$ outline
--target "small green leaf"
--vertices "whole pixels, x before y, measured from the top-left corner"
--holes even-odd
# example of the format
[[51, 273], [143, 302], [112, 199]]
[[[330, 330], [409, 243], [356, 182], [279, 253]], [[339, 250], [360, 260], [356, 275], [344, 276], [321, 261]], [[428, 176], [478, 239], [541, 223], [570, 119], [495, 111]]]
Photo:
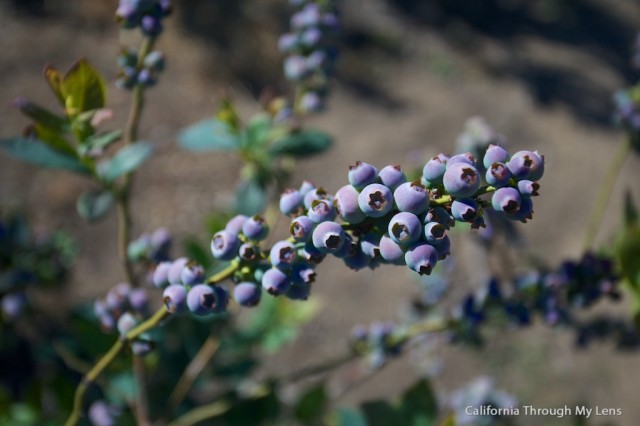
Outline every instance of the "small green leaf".
[[268, 139], [272, 126], [271, 118], [267, 114], [261, 113], [262, 114], [257, 114], [251, 118], [242, 136], [242, 148], [245, 150], [253, 150], [265, 145]]
[[266, 206], [267, 200], [267, 196], [266, 191], [253, 179], [251, 180], [244, 180], [239, 183], [236, 189], [236, 192], [234, 209], [237, 213], [251, 216], [262, 212]]
[[65, 107], [69, 115], [76, 115], [83, 112], [104, 107], [106, 100], [106, 86], [103, 76], [85, 59], [79, 59], [69, 70], [63, 77], [60, 87], [64, 100]]
[[336, 414], [336, 426], [369, 426], [365, 418], [361, 412], [355, 409], [343, 407], [337, 409]]
[[65, 98], [63, 94], [62, 87], [62, 76], [60, 72], [56, 68], [49, 64], [47, 64], [44, 69], [43, 72], [45, 78], [49, 84], [52, 90], [58, 99], [60, 103], [64, 107], [65, 105]]
[[103, 217], [107, 213], [114, 203], [114, 198], [110, 191], [105, 191], [97, 192], [91, 191], [87, 191], [79, 197], [76, 204], [77, 210], [80, 216], [89, 222], [93, 222]]
[[55, 150], [69, 155], [76, 158], [76, 149], [62, 134], [55, 130], [49, 128], [37, 123], [32, 127], [37, 138], [48, 145]]
[[296, 418], [304, 424], [309, 424], [321, 418], [326, 406], [328, 400], [325, 388], [324, 383], [320, 383], [319, 385], [308, 390], [301, 397], [296, 404], [294, 410]]
[[98, 174], [107, 182], [112, 182], [119, 177], [134, 171], [144, 163], [149, 157], [153, 150], [153, 143], [141, 141], [125, 147], [118, 151], [113, 158], [104, 161], [98, 164]]
[[105, 149], [115, 142], [121, 139], [123, 134], [122, 130], [116, 130], [108, 132], [93, 135], [87, 138], [84, 142], [79, 149], [82, 155], [86, 155], [89, 151], [94, 150], [100, 150]]
[[194, 124], [182, 130], [178, 136], [178, 140], [183, 148], [193, 151], [228, 151], [238, 149], [239, 143], [239, 139], [232, 129], [229, 124], [217, 119], [207, 119]]
[[399, 413], [395, 408], [388, 403], [383, 401], [375, 401], [371, 402], [366, 402], [361, 405], [361, 409], [366, 419], [369, 426], [378, 426], [401, 425]]
[[274, 156], [289, 155], [296, 157], [305, 157], [314, 155], [326, 151], [332, 144], [332, 139], [328, 134], [318, 131], [308, 130], [310, 131], [304, 131], [290, 135], [273, 143], [269, 148], [269, 153]]
[[437, 417], [437, 401], [429, 383], [427, 380], [421, 380], [403, 394], [401, 406], [401, 410], [405, 419], [404, 424], [417, 426], [420, 425], [435, 425]]
[[24, 114], [32, 119], [37, 123], [59, 133], [63, 133], [69, 131], [69, 121], [65, 118], [59, 116], [34, 103], [23, 97], [19, 97], [10, 104], [14, 107], [17, 108]]
[[43, 141], [21, 137], [17, 137], [0, 140], [0, 148], [12, 156], [29, 163], [49, 168], [59, 169], [63, 169], [83, 174], [90, 174], [90, 170], [76, 158], [70, 156], [55, 150], [46, 145]]

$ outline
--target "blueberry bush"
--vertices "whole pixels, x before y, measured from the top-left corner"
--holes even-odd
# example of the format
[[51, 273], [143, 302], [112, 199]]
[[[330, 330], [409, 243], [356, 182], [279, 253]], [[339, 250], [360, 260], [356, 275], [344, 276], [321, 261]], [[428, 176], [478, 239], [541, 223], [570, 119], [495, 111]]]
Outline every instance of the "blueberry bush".
[[[365, 362], [368, 372], [352, 385], [357, 386], [406, 352], [421, 353], [436, 345], [484, 346], [499, 330], [521, 329], [537, 322], [562, 330], [572, 330], [579, 348], [598, 338], [613, 338], [619, 348], [637, 349], [640, 324], [640, 234], [638, 213], [631, 196], [627, 195], [618, 241], [613, 247], [593, 247], [619, 172], [629, 154], [640, 149], [640, 87], [634, 86], [615, 94], [615, 120], [625, 135], [599, 188], [581, 253], [552, 265], [544, 264], [525, 244], [519, 230], [533, 219], [536, 198], [556, 189], [553, 182], [542, 184], [547, 159], [534, 145], [527, 150], [510, 150], [508, 141], [479, 116], [467, 120], [452, 154], [432, 154], [420, 167], [366, 163], [355, 159], [343, 175], [343, 185], [333, 192], [308, 180], [294, 182], [293, 175], [307, 160], [340, 143], [326, 131], [308, 127], [308, 118], [329, 109], [332, 84], [338, 65], [342, 25], [338, 2], [330, 0], [290, 0], [290, 28], [276, 42], [291, 91], [261, 99], [261, 111], [244, 120], [230, 96], [222, 96], [216, 113], [178, 132], [179, 146], [195, 155], [234, 153], [241, 162], [232, 206], [211, 213], [204, 240], [188, 238], [180, 255], [172, 232], [164, 227], [133, 237], [131, 230], [135, 175], [155, 150], [138, 129], [152, 87], [164, 83], [165, 55], [155, 47], [173, 10], [170, 0], [119, 0], [115, 13], [116, 23], [138, 46], [123, 45], [115, 63], [119, 72], [114, 87], [130, 94], [130, 111], [123, 129], [107, 129], [113, 114], [106, 101], [109, 84], [95, 66], [80, 58], [65, 73], [48, 64], [43, 75], [60, 107], [53, 111], [23, 97], [10, 103], [31, 121], [21, 135], [0, 140], [0, 149], [17, 160], [80, 175], [91, 182], [91, 189], [76, 195], [78, 219], [93, 223], [115, 212], [118, 224], [117, 243], [122, 282], [99, 284], [110, 290], [93, 301], [70, 299], [60, 311], [45, 306], [69, 276], [77, 248], [65, 232], [30, 232], [25, 214], [3, 207], [0, 225], [1, 368], [0, 425], [143, 425], [248, 424], [414, 425], [511, 424], [518, 419], [468, 416], [465, 406], [515, 407], [518, 398], [497, 388], [491, 378], [481, 377], [451, 395], [438, 395], [429, 379], [423, 377], [394, 400], [364, 402], [358, 406], [339, 405], [325, 378], [328, 373], [351, 363]], [[411, 273], [419, 287], [396, 321], [361, 324], [335, 338], [345, 340], [344, 352], [315, 366], [293, 366], [288, 374], [256, 379], [262, 364], [296, 337], [300, 328], [316, 314], [312, 288], [323, 281], [323, 260], [337, 258], [345, 272], [390, 268]], [[483, 287], [445, 304], [457, 263], [455, 232], [479, 242], [485, 255], [499, 256], [506, 270], [513, 262], [503, 244], [514, 245], [520, 265], [513, 273], [494, 274]], [[633, 301], [628, 321], [584, 320], [582, 313], [604, 299]], [[293, 396], [285, 390], [299, 383]]]

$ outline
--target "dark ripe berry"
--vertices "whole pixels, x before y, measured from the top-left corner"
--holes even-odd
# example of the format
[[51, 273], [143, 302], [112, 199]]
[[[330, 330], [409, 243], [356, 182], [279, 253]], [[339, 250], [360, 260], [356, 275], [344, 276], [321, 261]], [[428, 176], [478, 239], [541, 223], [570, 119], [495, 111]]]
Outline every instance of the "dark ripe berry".
[[336, 192], [334, 203], [338, 213], [344, 221], [353, 224], [361, 223], [366, 217], [365, 213], [360, 208], [358, 201], [359, 192], [351, 185], [345, 185]]
[[509, 158], [509, 154], [505, 149], [498, 145], [490, 144], [487, 149], [483, 158], [483, 164], [486, 169], [490, 168], [492, 164], [497, 163], [506, 163]]
[[296, 242], [306, 242], [310, 241], [314, 230], [316, 225], [316, 223], [307, 216], [300, 216], [292, 220], [289, 230], [290, 230], [290, 234]]
[[154, 270], [152, 280], [155, 287], [159, 288], [163, 288], [169, 285], [168, 277], [168, 273], [171, 267], [172, 262], [165, 261], [158, 264]]
[[400, 166], [401, 165], [388, 165], [381, 169], [378, 174], [378, 178], [380, 183], [388, 187], [391, 191], [395, 191], [396, 188], [407, 181], [406, 177]]
[[151, 36], [156, 36], [162, 32], [163, 28], [162, 22], [160, 17], [155, 16], [151, 15], [143, 16], [141, 21], [140, 26], [144, 34]]
[[119, 283], [113, 287], [109, 290], [106, 296], [106, 304], [110, 311], [121, 312], [125, 311], [128, 305], [128, 296], [131, 289], [130, 285], [127, 283]]
[[337, 215], [336, 209], [333, 204], [330, 200], [313, 200], [311, 207], [308, 211], [307, 216], [316, 223], [319, 223], [327, 221], [331, 221], [335, 219]]
[[378, 174], [378, 170], [373, 166], [364, 162], [358, 161], [353, 165], [349, 165], [348, 179], [350, 184], [357, 189], [362, 189], [368, 185], [374, 183]]
[[408, 249], [405, 255], [405, 261], [408, 267], [422, 275], [429, 275], [435, 266], [439, 256], [437, 250], [432, 245], [426, 244], [418, 244]]
[[240, 246], [238, 253], [239, 257], [246, 262], [253, 262], [259, 260], [260, 256], [260, 252], [259, 247], [253, 244], [249, 243], [245, 243]]
[[314, 283], [317, 275], [311, 264], [301, 263], [294, 266], [291, 272], [290, 277], [293, 284], [309, 284]]
[[443, 154], [434, 157], [426, 163], [423, 169], [423, 173], [422, 177], [431, 184], [436, 185], [442, 184], [443, 177], [446, 170], [446, 166], [448, 158]]
[[187, 308], [186, 302], [187, 296], [187, 291], [185, 287], [181, 285], [176, 284], [172, 284], [165, 289], [163, 293], [163, 301], [166, 307], [168, 312], [178, 314], [185, 312]]
[[287, 241], [279, 241], [273, 245], [270, 251], [270, 261], [273, 266], [279, 268], [287, 268], [291, 267], [296, 260], [297, 257], [296, 250], [293, 244]]
[[488, 184], [496, 187], [500, 187], [504, 186], [508, 184], [511, 177], [511, 172], [504, 163], [496, 162], [491, 165], [487, 170], [485, 177]]
[[433, 245], [434, 247], [437, 251], [439, 260], [443, 260], [448, 256], [450, 255], [450, 240], [449, 238], [446, 234], [443, 238]]
[[226, 308], [227, 308], [230, 296], [228, 291], [224, 287], [218, 286], [213, 286], [213, 292], [216, 298], [216, 303], [214, 307], [214, 313], [221, 313], [225, 312]]
[[429, 194], [426, 187], [416, 182], [407, 182], [400, 185], [394, 192], [393, 198], [398, 209], [402, 212], [408, 212], [419, 215], [425, 212], [429, 206]]
[[450, 227], [455, 225], [455, 220], [447, 210], [443, 207], [438, 206], [433, 208], [430, 208], [425, 216], [424, 221], [425, 224], [431, 222], [436, 222], [441, 224], [449, 231]]
[[343, 260], [346, 266], [351, 269], [356, 271], [364, 268], [370, 265], [371, 258], [363, 253], [362, 250], [356, 250], [350, 255], [344, 258]]
[[391, 219], [388, 226], [388, 234], [392, 240], [401, 245], [406, 246], [411, 244], [419, 240], [422, 233], [422, 225], [419, 218], [415, 214], [407, 212], [400, 212]]
[[189, 286], [203, 282], [205, 276], [205, 272], [203, 267], [193, 262], [188, 262], [182, 270], [181, 275], [181, 280], [183, 285]]
[[294, 300], [302, 300], [300, 301], [308, 300], [311, 290], [311, 284], [303, 284], [297, 283], [299, 284], [292, 284], [284, 295], [289, 299]]
[[259, 215], [254, 215], [247, 220], [243, 225], [242, 232], [247, 238], [251, 240], [258, 241], [262, 240], [266, 238], [269, 232], [269, 227], [266, 223], [265, 219]]
[[296, 82], [301, 80], [307, 75], [308, 71], [306, 66], [306, 62], [304, 57], [299, 55], [291, 55], [285, 59], [284, 64], [284, 71], [285, 77], [289, 80]]
[[384, 216], [392, 210], [394, 200], [391, 191], [384, 185], [374, 183], [365, 187], [359, 195], [358, 202], [361, 210], [368, 216], [376, 218]]
[[356, 250], [358, 249], [357, 245], [349, 234], [345, 233], [345, 241], [340, 249], [332, 253], [335, 257], [340, 258], [344, 258], [352, 254]]
[[168, 270], [167, 277], [169, 284], [182, 284], [181, 277], [182, 271], [189, 261], [186, 257], [182, 257], [177, 259], [172, 262]]
[[506, 216], [511, 219], [520, 221], [524, 223], [528, 220], [532, 219], [533, 209], [533, 204], [530, 198], [523, 197], [520, 201], [520, 207], [518, 211], [513, 214]]
[[322, 262], [327, 255], [318, 250], [315, 246], [311, 240], [305, 244], [305, 246], [297, 251], [300, 258], [306, 261], [311, 263], [318, 264]]
[[520, 193], [514, 188], [508, 187], [503, 187], [505, 188], [500, 188], [493, 194], [492, 199], [492, 206], [494, 210], [503, 212], [507, 214], [514, 214], [520, 209], [521, 199]]
[[303, 205], [304, 197], [298, 190], [292, 189], [288, 189], [283, 193], [281, 194], [279, 204], [280, 211], [287, 216], [293, 216], [297, 215], [301, 213], [303, 209]]
[[217, 232], [213, 237], [211, 244], [211, 250], [214, 257], [220, 260], [231, 260], [236, 257], [240, 242], [238, 235], [225, 230]]
[[134, 312], [144, 315], [148, 311], [149, 302], [148, 295], [146, 290], [142, 288], [133, 288], [129, 293], [128, 297], [129, 305]]
[[451, 212], [454, 219], [463, 222], [472, 222], [477, 217], [478, 213], [478, 207], [477, 203], [473, 199], [465, 198], [461, 198], [453, 201], [451, 205]]
[[120, 335], [123, 336], [127, 334], [131, 330], [139, 323], [134, 316], [129, 312], [124, 312], [120, 317], [117, 322], [117, 329]]
[[247, 307], [252, 307], [257, 305], [261, 299], [262, 289], [259, 285], [253, 282], [241, 282], [235, 285], [233, 296], [234, 299], [239, 305]]
[[511, 157], [508, 163], [508, 167], [515, 178], [519, 180], [524, 179], [528, 179], [534, 181], [540, 180], [544, 173], [544, 158], [540, 156], [537, 152], [525, 151], [519, 151]]
[[313, 232], [312, 240], [315, 247], [322, 253], [333, 253], [338, 251], [343, 245], [345, 241], [345, 234], [340, 224], [335, 222], [327, 221], [328, 222], [323, 222], [318, 225]]
[[326, 191], [321, 187], [319, 188], [314, 188], [309, 190], [304, 196], [304, 205], [306, 209], [310, 209], [314, 201], [319, 200], [329, 200], [330, 198]]
[[281, 295], [287, 291], [291, 285], [291, 281], [287, 274], [276, 268], [272, 268], [265, 272], [262, 278], [262, 286], [270, 295], [275, 296]]
[[523, 197], [537, 196], [539, 195], [538, 190], [541, 186], [536, 182], [528, 180], [522, 180], [518, 182], [518, 190]]
[[213, 290], [210, 286], [203, 284], [199, 284], [192, 287], [187, 294], [187, 305], [189, 310], [194, 314], [199, 316], [203, 316], [214, 312], [216, 307], [216, 297]]
[[231, 233], [236, 235], [242, 232], [243, 225], [249, 218], [246, 216], [241, 214], [235, 216], [227, 222], [226, 227], [225, 225], [225, 230]]
[[404, 257], [405, 253], [401, 246], [391, 239], [388, 235], [383, 235], [380, 241], [379, 248], [381, 257], [386, 261], [392, 264], [404, 265], [405, 263]]
[[443, 239], [446, 235], [446, 229], [443, 225], [436, 222], [430, 222], [424, 225], [424, 236], [427, 242], [431, 244], [436, 244]]
[[379, 245], [380, 244], [381, 236], [377, 234], [373, 233], [368, 233], [361, 237], [360, 241], [360, 245], [362, 253], [366, 256], [372, 259], [381, 258]]
[[480, 178], [477, 169], [472, 165], [468, 164], [465, 162], [457, 162], [452, 164], [448, 162], [446, 171], [443, 178], [444, 189], [453, 197], [469, 197], [475, 194], [479, 188], [480, 184]]

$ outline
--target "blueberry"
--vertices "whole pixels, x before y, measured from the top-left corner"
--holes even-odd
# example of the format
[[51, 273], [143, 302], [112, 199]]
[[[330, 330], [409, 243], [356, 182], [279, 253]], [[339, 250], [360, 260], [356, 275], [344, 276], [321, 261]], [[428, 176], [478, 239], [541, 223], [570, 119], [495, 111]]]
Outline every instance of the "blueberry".
[[289, 33], [281, 35], [278, 41], [278, 49], [283, 53], [291, 53], [297, 48], [298, 44], [298, 36], [295, 34]]
[[312, 48], [316, 46], [320, 42], [322, 38], [322, 32], [317, 28], [309, 28], [302, 32], [300, 39], [301, 44], [308, 48]]
[[500, 188], [493, 194], [492, 199], [492, 207], [497, 211], [503, 212], [509, 214], [515, 214], [520, 208], [521, 198], [520, 194], [516, 189], [509, 187], [503, 187], [505, 188]]
[[284, 215], [289, 216], [295, 216], [301, 213], [303, 208], [304, 203], [304, 196], [297, 190], [293, 189], [289, 189], [281, 194], [279, 204], [280, 210]]
[[315, 246], [312, 241], [308, 241], [303, 248], [298, 251], [299, 256], [306, 261], [317, 264], [321, 263], [327, 255], [318, 250]]
[[448, 236], [444, 235], [445, 236], [441, 239], [436, 242], [438, 243], [433, 244], [434, 248], [437, 250], [439, 260], [444, 260], [449, 254], [450, 256], [450, 240]]
[[242, 233], [250, 240], [258, 241], [262, 240], [266, 238], [269, 232], [269, 227], [266, 223], [265, 219], [259, 215], [254, 215], [248, 219], [243, 225], [242, 229]]
[[324, 51], [316, 50], [307, 56], [306, 61], [307, 69], [315, 71], [320, 71], [322, 67], [326, 64], [327, 60], [327, 55]]
[[202, 283], [205, 276], [205, 272], [203, 267], [193, 262], [188, 262], [182, 270], [181, 275], [181, 280], [183, 285], [190, 286], [198, 283]]
[[405, 255], [405, 261], [408, 267], [422, 275], [429, 275], [435, 266], [439, 256], [437, 250], [432, 245], [426, 244], [418, 244], [408, 249]]
[[507, 166], [503, 163], [499, 162], [495, 162], [488, 167], [485, 175], [487, 183], [495, 187], [502, 187], [508, 184], [508, 183], [511, 178], [511, 173]]
[[153, 274], [152, 280], [155, 287], [159, 288], [163, 288], [169, 285], [168, 277], [168, 273], [171, 267], [172, 262], [165, 261], [158, 264], [155, 268]]
[[407, 246], [419, 240], [422, 233], [422, 225], [419, 218], [415, 214], [407, 212], [400, 212], [394, 216], [389, 223], [388, 228], [388, 234], [393, 241], [400, 245]]
[[520, 180], [518, 183], [518, 190], [523, 197], [537, 196], [539, 195], [538, 190], [541, 186], [536, 182], [528, 180]]
[[443, 239], [446, 235], [446, 229], [443, 225], [436, 222], [430, 222], [424, 225], [424, 236], [427, 242], [431, 244], [436, 244]]
[[537, 152], [525, 151], [519, 151], [511, 157], [508, 163], [508, 167], [515, 178], [519, 180], [524, 179], [528, 179], [534, 181], [540, 180], [544, 173], [544, 158], [540, 156]]
[[530, 198], [524, 197], [520, 201], [520, 208], [513, 214], [506, 216], [509, 218], [514, 220], [518, 220], [526, 224], [527, 219], [532, 219], [533, 209], [533, 204]]
[[381, 238], [378, 234], [372, 233], [368, 233], [361, 237], [360, 241], [360, 245], [362, 253], [369, 258], [374, 259], [381, 257], [380, 252], [380, 246], [379, 248]]
[[367, 215], [375, 218], [384, 216], [392, 210], [394, 200], [391, 191], [384, 185], [374, 183], [366, 186], [358, 196], [358, 202], [361, 210]]
[[337, 215], [336, 209], [331, 201], [327, 200], [314, 200], [311, 205], [308, 211], [308, 217], [316, 223], [319, 223], [327, 221], [331, 221], [335, 219]]
[[339, 250], [343, 245], [345, 241], [345, 234], [340, 224], [330, 221], [323, 222], [318, 225], [313, 232], [312, 240], [315, 247], [323, 253], [333, 253]]
[[225, 230], [217, 232], [213, 237], [211, 244], [211, 250], [214, 257], [220, 260], [231, 260], [236, 257], [238, 249], [241, 243], [237, 235]]
[[141, 21], [140, 26], [144, 34], [151, 36], [156, 36], [162, 32], [163, 26], [160, 18], [156, 16], [151, 15], [143, 16]]
[[395, 191], [396, 188], [407, 181], [406, 177], [400, 166], [401, 165], [388, 165], [381, 169], [378, 174], [378, 178], [380, 183], [388, 187], [391, 191]]
[[357, 189], [362, 189], [368, 185], [374, 183], [378, 174], [378, 170], [373, 166], [364, 162], [358, 161], [353, 165], [349, 165], [348, 179], [350, 184]]
[[120, 335], [123, 336], [127, 334], [131, 330], [139, 323], [134, 316], [129, 312], [124, 312], [120, 317], [117, 322], [117, 329]]
[[113, 287], [109, 290], [106, 296], [106, 304], [108, 308], [112, 311], [119, 312], [125, 311], [128, 305], [128, 296], [131, 289], [130, 285], [127, 283], [119, 283]]
[[238, 234], [242, 232], [242, 228], [245, 222], [249, 219], [247, 216], [241, 214], [235, 216], [227, 222], [226, 227], [225, 225], [225, 230], [233, 234]]
[[416, 182], [407, 182], [400, 185], [394, 192], [393, 198], [398, 209], [403, 212], [409, 212], [418, 215], [424, 213], [429, 206], [429, 194], [426, 188], [422, 185]]
[[307, 112], [321, 112], [324, 108], [324, 103], [322, 98], [317, 92], [311, 91], [307, 91], [300, 99], [300, 107], [302, 111]]
[[273, 245], [270, 251], [270, 261], [273, 266], [280, 268], [287, 268], [291, 267], [296, 260], [297, 257], [296, 252], [294, 245], [287, 241], [279, 241]]
[[286, 292], [289, 288], [291, 284], [291, 281], [287, 274], [276, 268], [272, 268], [265, 272], [262, 278], [262, 286], [267, 292], [273, 296], [277, 296], [282, 294]]
[[224, 287], [218, 286], [213, 286], [213, 292], [216, 298], [216, 302], [213, 310], [215, 314], [216, 313], [221, 313], [225, 312], [226, 308], [227, 308], [230, 296], [228, 291]]
[[241, 282], [235, 285], [233, 296], [234, 299], [239, 305], [247, 307], [252, 307], [257, 305], [260, 301], [262, 292], [262, 288], [257, 284], [253, 282]]
[[397, 264], [404, 265], [405, 263], [404, 256], [405, 254], [401, 246], [391, 239], [388, 235], [383, 235], [380, 241], [379, 248], [381, 257], [386, 261], [392, 264]]
[[289, 230], [291, 235], [296, 242], [307, 242], [311, 240], [312, 234], [316, 224], [313, 220], [307, 216], [300, 216], [292, 220]]
[[203, 284], [199, 284], [192, 287], [187, 294], [187, 305], [189, 310], [194, 314], [199, 316], [203, 316], [214, 312], [216, 305], [216, 297], [213, 290], [210, 286]]
[[311, 264], [301, 263], [294, 266], [292, 270], [290, 275], [292, 284], [309, 284], [314, 283], [317, 275]]
[[311, 290], [311, 285], [307, 284], [292, 284], [289, 288], [285, 294], [286, 297], [292, 300], [308, 300]]
[[163, 301], [168, 311], [168, 312], [178, 314], [185, 312], [187, 307], [186, 303], [187, 295], [187, 291], [185, 287], [181, 285], [173, 284], [165, 289], [163, 293]]
[[472, 165], [471, 165], [461, 161], [452, 164], [448, 162], [446, 171], [443, 178], [444, 189], [453, 197], [468, 197], [474, 195], [480, 187], [480, 180], [477, 169]]
[[172, 262], [169, 268], [167, 273], [167, 277], [169, 284], [182, 284], [181, 277], [182, 271], [189, 261], [187, 258], [183, 257], [177, 259]]
[[1, 303], [1, 307], [3, 315], [9, 320], [17, 319], [24, 310], [26, 306], [27, 301], [26, 296], [23, 292], [16, 292], [5, 294], [2, 298]]
[[454, 219], [463, 222], [471, 222], [477, 217], [478, 213], [478, 207], [477, 202], [472, 199], [464, 198], [453, 200], [451, 207], [451, 212]]
[[301, 80], [307, 76], [308, 71], [306, 66], [306, 62], [304, 57], [299, 55], [291, 55], [285, 59], [284, 64], [284, 71], [285, 77], [289, 80], [296, 82]]
[[99, 400], [92, 403], [88, 410], [88, 417], [90, 421], [93, 426], [113, 426], [116, 424], [117, 410], [110, 406], [104, 401]]
[[441, 224], [449, 231], [450, 227], [455, 225], [455, 220], [447, 210], [444, 207], [438, 206], [428, 210], [427, 214], [425, 216], [425, 224], [429, 222], [436, 222]]
[[152, 233], [150, 237], [150, 243], [152, 250], [152, 257], [155, 262], [165, 261], [169, 259], [169, 253], [171, 246], [172, 242], [172, 238], [170, 232], [165, 228], [159, 228]]
[[[299, 191], [303, 196], [307, 196], [305, 195], [312, 190], [316, 189], [315, 185], [312, 182], [304, 180], [299, 189]], [[309, 207], [305, 205], [306, 209], [307, 208]]]
[[345, 185], [336, 192], [335, 197], [335, 201], [334, 203], [338, 212], [344, 221], [352, 224], [356, 224], [361, 222], [367, 217], [360, 208], [358, 201], [359, 194], [355, 187], [351, 185]]
[[483, 164], [486, 169], [490, 168], [492, 164], [497, 163], [506, 163], [509, 158], [509, 154], [505, 149], [500, 146], [494, 144], [490, 144], [487, 149], [483, 158]]
[[243, 261], [248, 262], [254, 262], [260, 259], [260, 251], [259, 247], [253, 244], [249, 243], [244, 243], [239, 247], [238, 255]]
[[464, 153], [458, 154], [451, 157], [447, 160], [447, 169], [454, 164], [458, 163], [462, 163], [473, 166], [475, 167], [476, 163], [476, 159], [469, 151]]
[[357, 251], [357, 245], [349, 234], [345, 233], [345, 241], [340, 249], [332, 253], [335, 257], [340, 258], [344, 258], [353, 254], [356, 249]]
[[144, 315], [148, 311], [149, 302], [148, 295], [146, 290], [142, 288], [134, 288], [129, 292], [128, 299], [129, 305], [134, 312]]
[[428, 161], [423, 168], [423, 178], [430, 183], [436, 185], [442, 184], [443, 177], [446, 170], [446, 166], [448, 158], [443, 154], [439, 154]]
[[330, 198], [326, 191], [321, 187], [317, 188], [313, 188], [308, 191], [304, 196], [304, 205], [306, 209], [310, 209], [312, 207], [313, 201], [320, 200], [329, 200]]

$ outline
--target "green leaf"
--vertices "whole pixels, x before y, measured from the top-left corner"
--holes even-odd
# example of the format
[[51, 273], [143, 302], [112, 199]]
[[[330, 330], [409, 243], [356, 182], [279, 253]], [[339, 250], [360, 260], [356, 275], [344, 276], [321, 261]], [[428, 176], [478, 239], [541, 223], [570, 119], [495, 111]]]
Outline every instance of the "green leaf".
[[208, 249], [205, 248], [196, 237], [190, 236], [185, 239], [183, 244], [185, 253], [188, 258], [195, 261], [206, 269], [211, 265], [211, 255]]
[[91, 191], [87, 191], [79, 197], [76, 204], [77, 210], [81, 217], [90, 222], [93, 222], [103, 217], [109, 210], [113, 206], [114, 198], [110, 191], [105, 191], [97, 192]]
[[123, 130], [115, 130], [113, 131], [107, 132], [93, 135], [87, 138], [84, 142], [79, 149], [82, 155], [86, 155], [90, 151], [96, 149], [105, 149], [122, 138]]
[[69, 131], [69, 121], [65, 118], [57, 115], [34, 103], [23, 97], [19, 97], [12, 102], [12, 106], [19, 109], [22, 113], [31, 118], [37, 123], [59, 133], [63, 133]]
[[301, 397], [296, 404], [294, 410], [296, 418], [304, 424], [317, 423], [319, 418], [321, 418], [326, 406], [328, 400], [325, 388], [324, 383], [320, 383], [319, 385], [308, 390]]
[[638, 221], [638, 211], [633, 199], [631, 192], [628, 190], [625, 196], [624, 215], [624, 222], [627, 227], [635, 225]]
[[76, 154], [76, 149], [64, 136], [57, 131], [37, 123], [33, 127], [37, 139], [45, 143], [55, 150], [69, 155], [75, 158]]
[[104, 79], [98, 71], [85, 59], [79, 59], [69, 70], [63, 77], [60, 87], [64, 101], [65, 107], [69, 115], [76, 115], [82, 112], [97, 109], [104, 107], [106, 100], [106, 85]]
[[136, 401], [138, 394], [138, 387], [135, 378], [131, 372], [126, 372], [115, 375], [108, 383], [107, 394], [112, 402], [128, 404]]
[[254, 180], [244, 180], [237, 184], [234, 209], [236, 213], [248, 215], [249, 216], [257, 214], [262, 212], [266, 206], [267, 200], [267, 195], [265, 190]]
[[0, 140], [0, 148], [12, 156], [16, 158], [35, 165], [50, 168], [67, 170], [83, 174], [90, 174], [90, 170], [77, 159], [49, 147], [43, 141], [21, 137], [17, 137]]
[[401, 410], [405, 419], [404, 424], [418, 426], [435, 425], [437, 417], [437, 400], [431, 388], [430, 383], [426, 380], [420, 380], [403, 395], [401, 406]]
[[368, 426], [366, 419], [361, 412], [355, 409], [342, 407], [337, 409], [336, 414], [336, 426]]
[[183, 148], [193, 151], [227, 151], [239, 149], [239, 139], [237, 134], [235, 134], [230, 125], [218, 119], [207, 119], [194, 124], [182, 130], [178, 136], [178, 140]]
[[388, 403], [383, 401], [364, 402], [360, 407], [363, 412], [369, 426], [378, 426], [401, 425], [399, 414], [395, 408]]
[[107, 182], [112, 182], [119, 177], [134, 171], [142, 165], [149, 157], [153, 150], [153, 143], [141, 141], [125, 147], [118, 151], [113, 158], [104, 161], [98, 164], [98, 174]]
[[306, 157], [318, 154], [327, 150], [332, 144], [332, 139], [328, 134], [318, 131], [308, 130], [290, 135], [273, 143], [269, 148], [269, 153], [274, 156], [290, 155], [296, 157]]
[[49, 64], [47, 64], [44, 69], [43, 73], [45, 78], [49, 84], [52, 90], [58, 99], [60, 103], [64, 107], [65, 105], [65, 98], [63, 94], [62, 87], [62, 76], [60, 72], [56, 68]]
[[272, 126], [271, 118], [267, 114], [261, 113], [262, 114], [257, 114], [251, 118], [242, 136], [242, 148], [249, 151], [254, 150], [265, 145], [268, 139]]

